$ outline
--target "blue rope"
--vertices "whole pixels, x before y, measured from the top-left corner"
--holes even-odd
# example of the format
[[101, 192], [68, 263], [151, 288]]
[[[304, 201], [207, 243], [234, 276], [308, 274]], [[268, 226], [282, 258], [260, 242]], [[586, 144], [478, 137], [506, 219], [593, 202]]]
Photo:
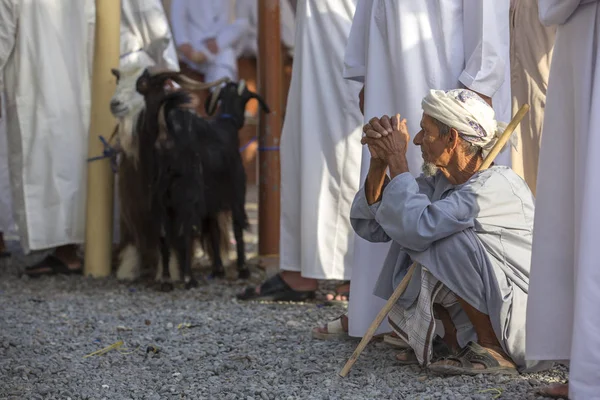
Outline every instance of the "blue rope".
[[[254, 137], [248, 141], [244, 146], [240, 147], [239, 151], [242, 152], [246, 150], [253, 142], [257, 141], [257, 137]], [[272, 147], [258, 147], [258, 151], [279, 151], [279, 146], [274, 146]]]
[[99, 135], [99, 138], [102, 143], [104, 148], [101, 156], [92, 157], [87, 159], [88, 162], [90, 162], [104, 159], [109, 158], [111, 162], [111, 168], [114, 174], [117, 172], [117, 159], [118, 151], [109, 144], [103, 136]]

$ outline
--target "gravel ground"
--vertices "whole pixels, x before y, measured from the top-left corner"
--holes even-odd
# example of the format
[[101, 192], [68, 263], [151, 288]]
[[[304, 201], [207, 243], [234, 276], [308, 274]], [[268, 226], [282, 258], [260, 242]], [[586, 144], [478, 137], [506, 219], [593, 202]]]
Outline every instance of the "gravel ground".
[[[382, 342], [369, 345], [346, 379], [338, 378], [337, 373], [356, 345], [357, 341], [323, 342], [310, 339], [310, 327], [343, 313], [343, 306], [323, 307], [320, 302], [300, 304], [239, 303], [232, 297], [242, 286], [242, 282], [214, 281], [190, 291], [180, 289], [169, 293], [160, 293], [142, 284], [126, 285], [111, 279], [96, 279], [70, 276], [46, 277], [35, 280], [17, 277], [20, 266], [5, 260], [0, 268], [0, 399], [258, 399], [491, 399], [501, 393], [500, 399], [536, 399], [535, 387], [547, 382], [563, 380], [566, 372], [562, 369], [512, 378], [482, 377], [463, 377], [441, 378], [426, 373], [415, 367], [399, 367], [393, 361], [394, 352]], [[124, 343], [121, 348], [99, 356], [83, 357], [120, 340]], [[177, 329], [182, 323], [193, 324], [188, 328]], [[146, 351], [151, 346], [159, 349], [158, 353]]]
[[[169, 293], [158, 292], [145, 284], [122, 284], [113, 279], [96, 279], [73, 276], [44, 277], [39, 279], [19, 278], [23, 266], [44, 255], [29, 257], [16, 254], [10, 259], [0, 260], [0, 399], [333, 399], [543, 399], [535, 395], [535, 387], [551, 382], [564, 381], [567, 372], [562, 368], [543, 373], [511, 377], [461, 377], [441, 378], [414, 367], [400, 367], [394, 361], [395, 352], [383, 343], [371, 343], [354, 366], [348, 378], [340, 378], [337, 374], [356, 346], [357, 340], [323, 342], [311, 339], [310, 328], [342, 314], [344, 306], [325, 306], [321, 300], [304, 304], [240, 303], [233, 296], [246, 285], [238, 281], [212, 281], [190, 291], [177, 289]], [[122, 340], [122, 346], [103, 355], [83, 357]], [[249, 254], [256, 250], [256, 236], [247, 236]], [[256, 204], [248, 204], [250, 221], [256, 223]], [[264, 279], [259, 271], [254, 271], [253, 281]], [[321, 295], [334, 284], [322, 285]], [[257, 193], [250, 191], [251, 201]]]

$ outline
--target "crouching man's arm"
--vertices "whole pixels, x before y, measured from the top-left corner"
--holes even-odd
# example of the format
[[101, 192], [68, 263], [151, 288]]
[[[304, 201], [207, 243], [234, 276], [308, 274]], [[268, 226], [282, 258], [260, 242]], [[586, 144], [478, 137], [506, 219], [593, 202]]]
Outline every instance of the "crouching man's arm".
[[444, 199], [432, 202], [428, 196], [420, 191], [417, 180], [408, 173], [402, 173], [392, 179], [386, 187], [375, 216], [375, 220], [391, 239], [398, 243], [404, 248], [415, 251], [424, 251], [434, 242], [474, 226], [475, 218], [478, 214], [477, 197], [476, 193], [467, 187], [453, 192]]
[[370, 164], [369, 171], [364, 186], [360, 188], [356, 195], [352, 206], [350, 215], [351, 223], [356, 233], [362, 238], [371, 242], [386, 242], [391, 239], [375, 219], [376, 213], [380, 203], [385, 186], [389, 183], [389, 179], [386, 174], [387, 164], [383, 160], [376, 158], [372, 158]]

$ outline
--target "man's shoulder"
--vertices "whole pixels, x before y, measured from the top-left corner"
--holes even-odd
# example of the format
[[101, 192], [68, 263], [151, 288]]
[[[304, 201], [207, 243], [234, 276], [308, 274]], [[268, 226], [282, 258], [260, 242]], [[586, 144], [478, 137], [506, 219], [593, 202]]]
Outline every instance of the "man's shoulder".
[[474, 175], [469, 182], [474, 187], [480, 190], [491, 191], [501, 191], [505, 194], [511, 194], [511, 193], [520, 197], [531, 197], [533, 196], [529, 188], [524, 180], [509, 167], [505, 166], [495, 165]]

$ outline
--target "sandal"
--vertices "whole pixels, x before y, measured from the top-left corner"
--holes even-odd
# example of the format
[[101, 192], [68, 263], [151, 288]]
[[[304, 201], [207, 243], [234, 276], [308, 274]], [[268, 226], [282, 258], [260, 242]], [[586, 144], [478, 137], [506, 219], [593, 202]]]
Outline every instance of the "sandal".
[[47, 276], [61, 274], [69, 275], [74, 274], [82, 274], [83, 266], [79, 268], [75, 269], [69, 268], [68, 265], [54, 255], [49, 255], [38, 263], [32, 266], [26, 267], [24, 274], [32, 278], [36, 278], [42, 276]]
[[386, 343], [392, 346], [393, 347], [400, 349], [409, 349], [410, 345], [403, 339], [398, 336], [398, 335], [394, 333], [392, 333], [384, 335], [383, 340]]
[[568, 400], [568, 392], [569, 388], [568, 385], [568, 381], [563, 384], [555, 384], [551, 385], [541, 388], [537, 391], [537, 394], [547, 398], [560, 399], [564, 399]]
[[[440, 364], [442, 365], [430, 364], [429, 369], [433, 372], [448, 375], [476, 375], [480, 374], [495, 375], [514, 375], [518, 374], [516, 367], [501, 366], [497, 360], [484, 348], [474, 342], [469, 342], [457, 355], [447, 357], [440, 361], [452, 361], [460, 363], [460, 366]], [[477, 368], [474, 363], [479, 364], [484, 366], [484, 368]]]
[[[454, 353], [450, 347], [437, 335], [433, 340], [432, 344], [433, 348], [433, 353], [431, 362], [436, 362], [448, 357], [452, 356]], [[418, 365], [419, 363], [415, 353], [412, 348], [409, 347], [404, 349], [396, 355], [396, 361], [402, 365]], [[397, 357], [402, 355], [406, 356], [401, 359]], [[385, 336], [384, 339], [385, 342]]]
[[337, 318], [332, 321], [328, 322], [325, 326], [326, 332], [321, 332], [320, 327], [316, 327], [312, 329], [312, 336], [314, 339], [325, 340], [338, 340], [345, 339], [349, 338], [348, 332], [343, 329], [342, 319], [345, 315], [344, 313]]
[[[335, 290], [333, 293], [327, 293], [327, 295], [331, 295], [333, 297], [331, 300], [327, 299], [325, 299], [325, 303], [328, 304], [333, 304], [344, 305], [348, 304], [350, 296], [349, 289], [350, 281], [345, 281], [339, 285]], [[340, 291], [339, 287], [343, 287], [343, 286], [347, 286], [349, 290], [345, 291]], [[336, 299], [339, 297], [346, 298], [344, 299]]]
[[236, 296], [238, 300], [246, 301], [253, 300], [291, 302], [301, 302], [315, 298], [316, 291], [298, 291], [293, 289], [283, 280], [278, 273], [261, 284], [260, 289], [260, 293], [256, 293], [255, 287], [249, 287], [245, 289], [246, 290]]

